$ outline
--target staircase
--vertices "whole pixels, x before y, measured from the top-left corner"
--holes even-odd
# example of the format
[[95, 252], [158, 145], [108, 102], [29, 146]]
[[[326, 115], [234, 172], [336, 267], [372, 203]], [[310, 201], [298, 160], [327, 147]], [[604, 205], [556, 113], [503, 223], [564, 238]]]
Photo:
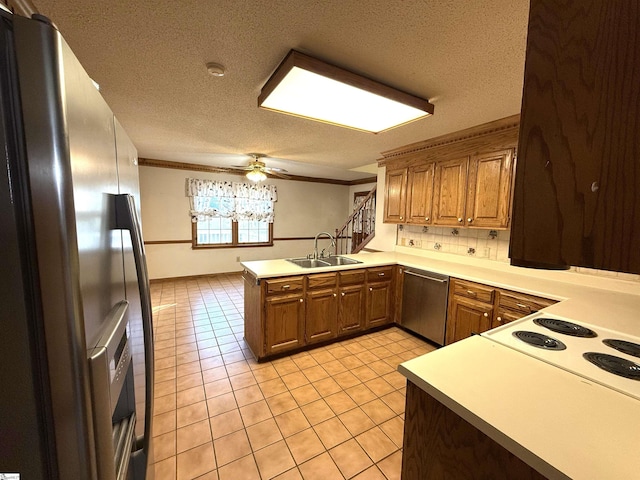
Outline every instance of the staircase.
[[374, 237], [375, 233], [376, 197], [376, 186], [374, 186], [356, 208], [347, 220], [340, 228], [336, 229], [335, 238], [336, 240], [335, 255], [359, 253]]

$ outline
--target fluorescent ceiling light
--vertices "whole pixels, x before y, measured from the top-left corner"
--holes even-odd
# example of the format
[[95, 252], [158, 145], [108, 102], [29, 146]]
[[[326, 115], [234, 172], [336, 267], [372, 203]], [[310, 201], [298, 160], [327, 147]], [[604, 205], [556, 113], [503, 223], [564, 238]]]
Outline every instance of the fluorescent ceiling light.
[[300, 53], [292, 49], [264, 86], [258, 99], [259, 107], [323, 122], [369, 132], [378, 133], [433, 114], [434, 106], [425, 100]]

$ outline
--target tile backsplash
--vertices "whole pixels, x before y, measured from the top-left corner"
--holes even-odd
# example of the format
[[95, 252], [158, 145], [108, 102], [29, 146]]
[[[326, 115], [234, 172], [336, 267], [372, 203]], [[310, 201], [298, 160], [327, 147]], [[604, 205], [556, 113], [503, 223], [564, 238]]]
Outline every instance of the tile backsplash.
[[[443, 253], [453, 254], [509, 263], [509, 243], [510, 231], [498, 230], [468, 229], [460, 228], [404, 225], [398, 225], [397, 230], [397, 245]], [[622, 280], [640, 282], [640, 275], [580, 267], [571, 267], [571, 271], [581, 274], [588, 275], [615, 278]]]
[[398, 226], [397, 239], [397, 245], [454, 254], [505, 262], [509, 262], [508, 254], [509, 246], [509, 231], [486, 230], [442, 227], [402, 225]]

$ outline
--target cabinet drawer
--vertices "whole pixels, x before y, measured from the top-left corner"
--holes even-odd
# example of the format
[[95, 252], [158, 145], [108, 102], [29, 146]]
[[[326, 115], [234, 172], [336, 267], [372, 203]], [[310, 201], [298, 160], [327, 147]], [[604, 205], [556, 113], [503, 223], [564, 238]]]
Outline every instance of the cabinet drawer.
[[299, 291], [303, 289], [304, 276], [297, 276], [295, 277], [289, 277], [278, 279], [270, 279], [265, 281], [266, 285], [266, 293], [269, 294]]
[[495, 289], [491, 287], [461, 280], [455, 279], [453, 282], [453, 294], [475, 299], [475, 300], [482, 302], [492, 304], [494, 303]]
[[387, 266], [383, 267], [372, 268], [367, 270], [367, 282], [390, 281], [392, 278], [394, 266]]
[[342, 271], [338, 272], [339, 279], [341, 285], [356, 284], [364, 284], [365, 280], [365, 270], [349, 270], [347, 271]]
[[307, 277], [307, 287], [310, 289], [325, 287], [332, 288], [336, 286], [337, 276], [335, 272], [328, 273], [309, 275]]
[[556, 303], [556, 301], [530, 295], [501, 290], [499, 297], [499, 306], [502, 308], [512, 310], [515, 312], [522, 312], [522, 316], [530, 314]]

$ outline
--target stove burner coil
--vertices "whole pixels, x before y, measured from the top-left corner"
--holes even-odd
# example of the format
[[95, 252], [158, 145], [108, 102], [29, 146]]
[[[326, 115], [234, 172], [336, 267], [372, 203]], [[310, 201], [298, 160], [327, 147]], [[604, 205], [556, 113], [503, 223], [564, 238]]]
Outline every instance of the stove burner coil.
[[535, 347], [547, 350], [566, 350], [566, 345], [560, 341], [540, 333], [527, 331], [517, 331], [512, 334], [520, 340]]
[[602, 341], [604, 344], [621, 352], [632, 356], [640, 358], [640, 345], [638, 344], [622, 340], [614, 339], [606, 339]]
[[592, 338], [598, 336], [593, 330], [574, 323], [563, 320], [548, 318], [535, 318], [534, 323], [558, 333], [564, 334], [577, 337]]
[[583, 354], [583, 357], [591, 363], [604, 370], [622, 377], [640, 381], [640, 365], [637, 364], [622, 358], [611, 355], [594, 352], [588, 352]]

